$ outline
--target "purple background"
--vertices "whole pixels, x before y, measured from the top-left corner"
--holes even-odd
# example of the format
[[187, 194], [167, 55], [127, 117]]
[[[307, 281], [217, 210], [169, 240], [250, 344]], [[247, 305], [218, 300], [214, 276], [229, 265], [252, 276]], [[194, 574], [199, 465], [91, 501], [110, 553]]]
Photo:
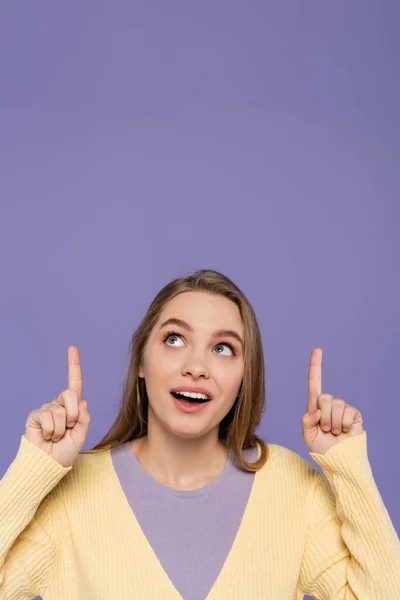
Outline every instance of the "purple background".
[[307, 407], [307, 374], [312, 348], [323, 348], [323, 391], [342, 398], [362, 411], [374, 476], [397, 532], [400, 528], [399, 427], [399, 221], [399, 2], [316, 2], [106, 2], [90, 0], [82, 3], [56, 2], [4, 3], [0, 6], [1, 85], [0, 102], [0, 196], [2, 417], [0, 421], [2, 476], [16, 454], [29, 412], [58, 396], [67, 384], [67, 347], [72, 344], [80, 349], [86, 398], [93, 418], [84, 450], [99, 442], [116, 418], [127, 368], [130, 337], [157, 291], [170, 280], [199, 268], [213, 268], [227, 274], [248, 296], [260, 321], [265, 351], [267, 404], [259, 434], [269, 441], [289, 447], [313, 463], [302, 437], [301, 418]]

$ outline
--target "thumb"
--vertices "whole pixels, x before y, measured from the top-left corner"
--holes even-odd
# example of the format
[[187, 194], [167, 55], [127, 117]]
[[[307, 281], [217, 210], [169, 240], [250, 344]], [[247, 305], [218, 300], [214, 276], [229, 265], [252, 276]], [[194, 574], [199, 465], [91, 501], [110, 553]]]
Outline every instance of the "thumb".
[[317, 410], [311, 413], [309, 412], [305, 413], [302, 420], [304, 430], [312, 430], [316, 427], [320, 420], [322, 415], [321, 409], [317, 409]]
[[90, 415], [88, 409], [88, 401], [82, 400], [79, 404], [79, 410], [78, 419], [75, 425], [74, 430], [79, 432], [84, 431], [88, 428], [90, 421]]

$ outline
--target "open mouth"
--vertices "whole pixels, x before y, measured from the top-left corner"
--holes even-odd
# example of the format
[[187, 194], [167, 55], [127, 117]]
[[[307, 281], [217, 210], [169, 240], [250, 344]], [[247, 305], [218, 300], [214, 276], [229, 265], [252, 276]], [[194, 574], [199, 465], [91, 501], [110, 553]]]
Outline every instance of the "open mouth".
[[171, 393], [175, 399], [196, 404], [209, 402], [209, 399], [193, 398], [184, 395], [176, 392], [171, 392]]

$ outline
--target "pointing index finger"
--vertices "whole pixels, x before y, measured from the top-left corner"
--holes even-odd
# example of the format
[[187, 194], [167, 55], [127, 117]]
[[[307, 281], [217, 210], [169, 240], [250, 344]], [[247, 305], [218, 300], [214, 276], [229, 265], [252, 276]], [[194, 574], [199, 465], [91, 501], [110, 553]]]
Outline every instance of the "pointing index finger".
[[79, 402], [82, 398], [82, 389], [83, 385], [79, 351], [75, 346], [70, 346], [68, 349], [68, 389], [76, 390], [78, 397]]
[[311, 355], [308, 379], [308, 413], [318, 408], [318, 404], [317, 400], [319, 395], [322, 394], [322, 348], [314, 348]]

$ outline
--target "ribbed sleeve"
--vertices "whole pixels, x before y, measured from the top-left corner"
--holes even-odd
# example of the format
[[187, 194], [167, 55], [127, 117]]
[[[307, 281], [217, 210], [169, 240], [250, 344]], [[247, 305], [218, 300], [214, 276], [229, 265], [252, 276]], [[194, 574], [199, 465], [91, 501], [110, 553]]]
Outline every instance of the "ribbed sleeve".
[[315, 462], [320, 465], [324, 473], [318, 476], [300, 579], [301, 587], [304, 593], [312, 595], [317, 600], [400, 600], [400, 542], [375, 482], [367, 454], [367, 436], [365, 431], [360, 435], [333, 446], [326, 454], [309, 453]]
[[[51, 514], [47, 513], [44, 500], [49, 492], [73, 467], [64, 467], [22, 436], [17, 455], [0, 482], [0, 600], [17, 600], [30, 599], [43, 593], [56, 553], [57, 540], [52, 525]], [[40, 518], [36, 518], [32, 527], [28, 527], [41, 504]]]

